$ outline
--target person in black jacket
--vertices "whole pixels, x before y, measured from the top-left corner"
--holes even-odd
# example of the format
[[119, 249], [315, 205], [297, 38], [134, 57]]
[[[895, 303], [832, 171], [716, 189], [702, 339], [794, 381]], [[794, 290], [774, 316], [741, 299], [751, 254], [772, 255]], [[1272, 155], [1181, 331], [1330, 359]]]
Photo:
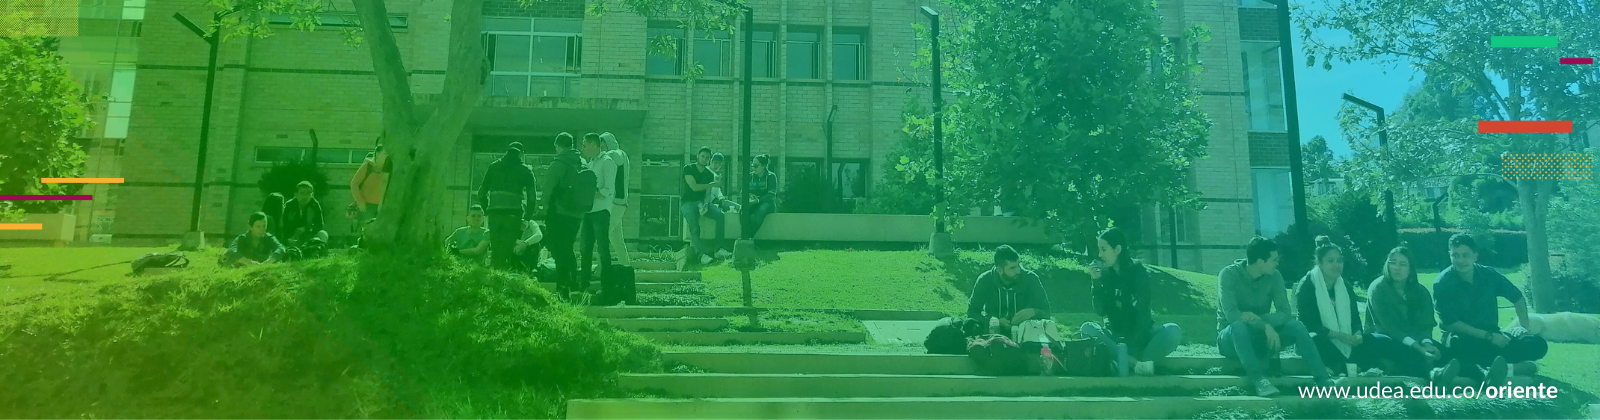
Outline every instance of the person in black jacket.
[[1011, 327], [1032, 319], [1050, 319], [1050, 302], [1038, 274], [1020, 267], [1020, 256], [1010, 245], [1003, 245], [995, 250], [993, 269], [980, 275], [972, 289], [966, 317], [999, 324], [999, 333], [1009, 336]]
[[1142, 376], [1154, 375], [1154, 361], [1170, 354], [1177, 349], [1183, 338], [1182, 328], [1173, 323], [1154, 325], [1150, 305], [1151, 296], [1150, 283], [1146, 269], [1142, 264], [1133, 260], [1128, 248], [1126, 236], [1120, 228], [1110, 227], [1098, 234], [1099, 259], [1090, 274], [1093, 282], [1093, 298], [1097, 313], [1103, 317], [1104, 324], [1089, 322], [1082, 325], [1081, 331], [1099, 340], [1114, 356], [1118, 343], [1128, 345], [1128, 363], [1132, 364], [1132, 373]]
[[1346, 363], [1354, 363], [1360, 371], [1381, 367], [1385, 360], [1410, 351], [1398, 342], [1385, 335], [1365, 332], [1351, 283], [1343, 280], [1343, 262], [1342, 249], [1325, 236], [1316, 238], [1315, 267], [1302, 278], [1296, 287], [1296, 305], [1298, 317], [1310, 333], [1325, 366], [1334, 372], [1347, 372]]
[[592, 208], [593, 200], [570, 200], [562, 196], [563, 184], [572, 182], [567, 177], [574, 177], [585, 166], [575, 147], [575, 139], [570, 133], [562, 132], [555, 137], [554, 144], [557, 154], [548, 168], [545, 187], [546, 233], [545, 248], [549, 250], [556, 265], [554, 278], [560, 297], [567, 298], [573, 292], [585, 292], [588, 288], [588, 281], [577, 278], [577, 262], [574, 246], [584, 217]]
[[323, 210], [319, 201], [314, 198], [314, 185], [308, 181], [303, 181], [297, 184], [295, 197], [289, 200], [283, 207], [281, 221], [279, 225], [280, 236], [288, 241], [288, 246], [301, 246], [314, 239], [320, 240], [325, 244], [328, 240], [328, 234], [324, 229], [324, 223]]
[[490, 245], [490, 259], [493, 267], [509, 270], [514, 270], [521, 265], [513, 250], [517, 238], [515, 232], [520, 232], [524, 220], [533, 220], [537, 195], [537, 185], [531, 169], [522, 162], [522, 143], [512, 142], [504, 156], [490, 165], [486, 171], [477, 196], [478, 204], [484, 208], [489, 219]]

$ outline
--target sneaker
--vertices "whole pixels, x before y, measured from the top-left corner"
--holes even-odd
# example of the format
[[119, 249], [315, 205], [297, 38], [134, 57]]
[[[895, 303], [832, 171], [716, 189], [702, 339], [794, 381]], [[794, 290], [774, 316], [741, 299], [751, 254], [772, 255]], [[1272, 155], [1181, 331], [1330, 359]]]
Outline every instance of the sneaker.
[[1153, 365], [1153, 361], [1141, 361], [1134, 364], [1134, 374], [1137, 376], [1154, 376]]
[[1361, 373], [1357, 376], [1362, 377], [1384, 377], [1384, 371], [1378, 368], [1373, 368]]
[[719, 259], [726, 259], [732, 257], [733, 255], [732, 253], [724, 249], [720, 249], [715, 253], [715, 257]]
[[1506, 377], [1508, 372], [1508, 367], [1507, 363], [1503, 357], [1497, 356], [1492, 362], [1486, 375], [1486, 379], [1489, 384], [1498, 384], [1506, 381]]
[[1435, 382], [1447, 385], [1452, 384], [1456, 381], [1460, 371], [1460, 361], [1452, 359], [1445, 367], [1435, 368], [1431, 379]]
[[713, 258], [709, 255], [701, 255], [701, 260], [700, 260], [702, 265], [706, 265], [710, 264], [713, 260]]
[[1525, 361], [1512, 364], [1512, 368], [1508, 375], [1509, 376], [1526, 377], [1532, 377], [1537, 373], [1538, 368], [1536, 363], [1529, 361]]
[[1255, 385], [1258, 397], [1272, 397], [1280, 394], [1280, 390], [1270, 383], [1270, 380], [1262, 379], [1257, 381]]

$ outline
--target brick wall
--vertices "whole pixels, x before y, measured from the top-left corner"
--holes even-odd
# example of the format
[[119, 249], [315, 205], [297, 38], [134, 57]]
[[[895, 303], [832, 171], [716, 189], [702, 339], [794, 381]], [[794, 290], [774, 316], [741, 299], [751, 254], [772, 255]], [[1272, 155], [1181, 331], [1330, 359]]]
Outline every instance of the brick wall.
[[482, 8], [484, 16], [530, 17], [579, 19], [585, 18], [585, 5], [583, 0], [538, 0], [525, 7], [519, 4], [519, 0], [486, 0]]
[[1280, 41], [1278, 21], [1278, 12], [1276, 8], [1239, 7], [1238, 16], [1241, 40], [1250, 41]]
[[1251, 166], [1258, 167], [1289, 167], [1289, 149], [1287, 133], [1279, 132], [1249, 132], [1249, 139], [1250, 152], [1249, 159]]

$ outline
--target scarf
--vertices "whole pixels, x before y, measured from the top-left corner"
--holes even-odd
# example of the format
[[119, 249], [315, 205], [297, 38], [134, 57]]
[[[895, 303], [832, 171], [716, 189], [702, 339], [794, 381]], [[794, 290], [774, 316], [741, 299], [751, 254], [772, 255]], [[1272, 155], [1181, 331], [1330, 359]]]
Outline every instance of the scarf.
[[[1326, 281], [1320, 268], [1314, 268], [1311, 272], [1311, 278], [1316, 294], [1320, 318], [1324, 326], [1330, 330], [1348, 334], [1353, 333], [1354, 329], [1350, 322], [1350, 297], [1342, 277], [1335, 280], [1334, 289], [1334, 295], [1330, 296], [1326, 286]], [[1339, 351], [1347, 358], [1351, 353], [1351, 347], [1342, 340], [1330, 340]]]

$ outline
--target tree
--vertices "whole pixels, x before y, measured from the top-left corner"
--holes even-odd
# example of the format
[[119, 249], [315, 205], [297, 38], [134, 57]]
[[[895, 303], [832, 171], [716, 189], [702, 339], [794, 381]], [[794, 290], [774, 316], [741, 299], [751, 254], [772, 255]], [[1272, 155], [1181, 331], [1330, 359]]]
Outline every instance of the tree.
[[1314, 136], [1309, 142], [1302, 145], [1302, 157], [1305, 178], [1309, 180], [1324, 180], [1338, 176], [1338, 172], [1335, 168], [1338, 163], [1329, 147], [1326, 139], [1322, 135]]
[[931, 119], [930, 110], [923, 104], [920, 96], [914, 95], [908, 98], [902, 109], [903, 118], [909, 123], [898, 133], [899, 141], [895, 151], [888, 155], [897, 158], [894, 170], [886, 170], [874, 193], [860, 213], [884, 214], [929, 215], [937, 204], [933, 181], [935, 178], [927, 173], [915, 170], [912, 160], [925, 161], [932, 158]]
[[[1202, 26], [1188, 30], [1186, 47], [1161, 36], [1155, 7], [1149, 1], [954, 0], [945, 2], [956, 21], [943, 36], [947, 89], [961, 93], [946, 109], [946, 202], [934, 210], [936, 215], [960, 214], [959, 209], [999, 205], [1068, 238], [1087, 238], [1116, 209], [1162, 200], [1193, 207], [1195, 192], [1186, 187], [1190, 163], [1204, 153], [1210, 121], [1199, 109], [1197, 92], [1187, 82], [1200, 70], [1193, 53], [1208, 34]], [[932, 176], [932, 167], [926, 160], [916, 159], [907, 163], [911, 170]], [[926, 120], [913, 120], [909, 132], [925, 131]], [[928, 64], [924, 47], [920, 64]]]
[[[1454, 94], [1467, 93], [1490, 100], [1491, 106], [1466, 119], [1399, 122], [1388, 127], [1391, 140], [1386, 150], [1358, 149], [1356, 174], [1368, 174], [1360, 182], [1390, 186], [1413, 186], [1426, 179], [1473, 174], [1499, 174], [1500, 158], [1505, 154], [1549, 154], [1573, 151], [1576, 138], [1565, 134], [1479, 134], [1473, 127], [1475, 120], [1568, 120], [1577, 122], [1576, 131], [1583, 131], [1600, 121], [1600, 73], [1583, 66], [1557, 65], [1560, 57], [1588, 57], [1600, 55], [1600, 31], [1592, 31], [1597, 4], [1583, 0], [1555, 0], [1536, 2], [1463, 2], [1452, 0], [1402, 0], [1378, 2], [1341, 0], [1301, 21], [1309, 67], [1320, 59], [1330, 69], [1335, 61], [1375, 60], [1392, 64], [1403, 60], [1451, 87]], [[1555, 299], [1551, 285], [1546, 218], [1558, 182], [1553, 179], [1509, 179], [1516, 187], [1527, 233], [1530, 283], [1535, 311], [1551, 311]], [[1489, 36], [1502, 34], [1557, 36], [1561, 48], [1491, 48]], [[1346, 129], [1370, 134], [1375, 129], [1347, 106], [1342, 113]], [[1314, 28], [1340, 29], [1350, 34], [1345, 44], [1330, 44], [1329, 39], [1309, 36]]]
[[[366, 229], [364, 243], [380, 247], [432, 246], [438, 243], [438, 227], [445, 225], [442, 212], [447, 208], [434, 198], [446, 195], [438, 156], [444, 156], [465, 127], [469, 116], [480, 100], [487, 77], [486, 56], [481, 36], [482, 0], [453, 0], [449, 16], [450, 28], [446, 72], [442, 91], [433, 102], [432, 112], [422, 116], [414, 100], [406, 66], [388, 20], [388, 11], [384, 0], [352, 0], [359, 26], [344, 32], [347, 40], [367, 47], [382, 97], [384, 143], [394, 167], [378, 221]], [[209, 4], [219, 10], [219, 18], [212, 23], [211, 31], [226, 31], [229, 37], [240, 36], [266, 37], [272, 33], [267, 21], [275, 14], [291, 15], [296, 29], [308, 30], [318, 25], [317, 14], [324, 4], [317, 0], [210, 0]], [[728, 0], [727, 4], [712, 0], [619, 0], [623, 7], [648, 17], [669, 16], [682, 19], [690, 27], [727, 29], [734, 9], [728, 4], [744, 4], [739, 0]], [[610, 10], [608, 1], [590, 2], [589, 14], [600, 15]], [[522, 0], [523, 6], [545, 0]]]
[[[67, 75], [62, 58], [55, 50], [55, 39], [38, 36], [43, 33], [38, 27], [26, 28], [20, 23], [32, 21], [25, 16], [13, 14], [0, 18], [0, 30], [17, 32], [0, 33], [0, 195], [58, 195], [71, 194], [80, 188], [81, 184], [42, 184], [41, 178], [71, 178], [80, 176], [85, 168], [85, 153], [73, 139], [88, 123], [86, 115], [87, 102], [82, 89]], [[0, 221], [17, 221], [25, 213], [50, 213], [58, 211], [69, 203], [64, 201], [0, 201]]]

